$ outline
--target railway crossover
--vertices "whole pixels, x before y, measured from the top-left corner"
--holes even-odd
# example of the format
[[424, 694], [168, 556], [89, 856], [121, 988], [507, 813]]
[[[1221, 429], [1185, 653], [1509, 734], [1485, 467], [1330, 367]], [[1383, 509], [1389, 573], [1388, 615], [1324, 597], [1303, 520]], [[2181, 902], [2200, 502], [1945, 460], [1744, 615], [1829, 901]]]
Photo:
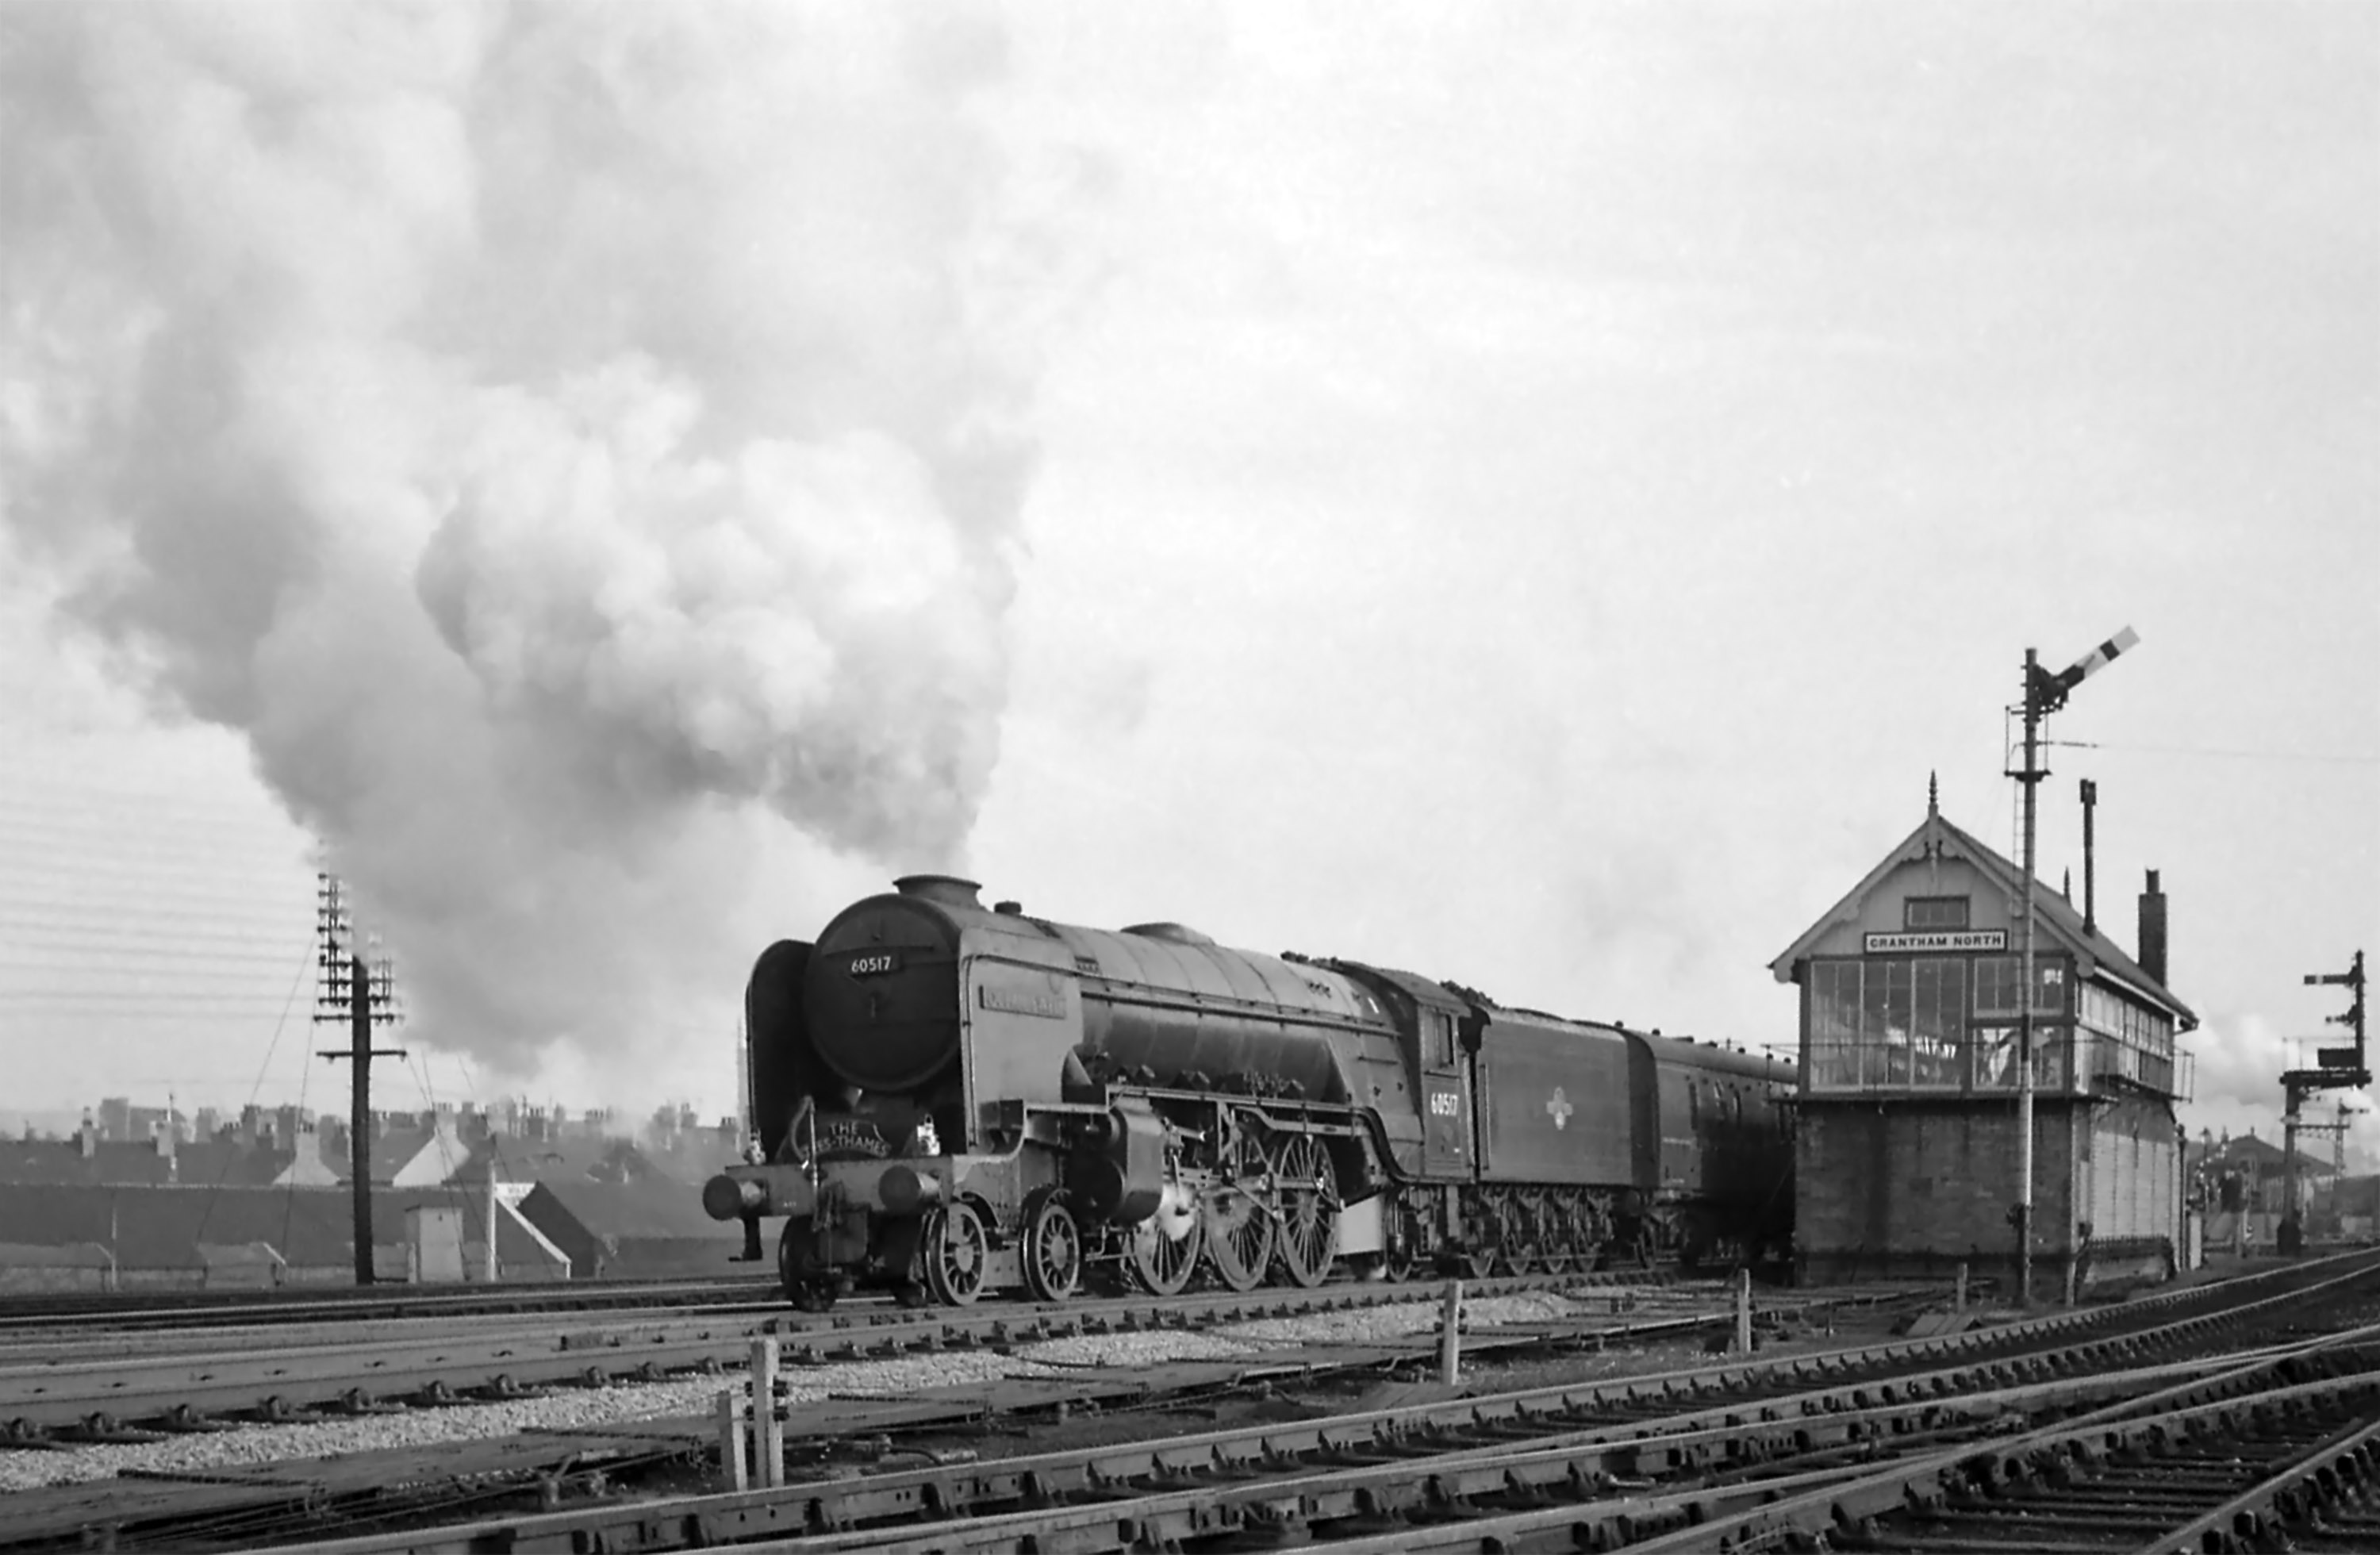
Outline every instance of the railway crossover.
[[[2120, 1507], [2128, 1478], [2078, 1490], [2083, 1469], [2167, 1452], [2168, 1481], [2199, 1487], [2205, 1504], [2168, 1500], [2131, 1508], [2129, 1529], [2161, 1539], [2205, 1517], [2295, 1516], [2321, 1487], [2356, 1484], [2372, 1445], [2356, 1423], [2380, 1417], [2380, 1258], [2366, 1256], [2172, 1294], [2121, 1308], [2045, 1318], [1996, 1331], [1624, 1381], [1579, 1385], [1093, 1449], [529, 1517], [315, 1547], [344, 1555], [496, 1549], [649, 1551], [732, 1544], [784, 1551], [1198, 1550], [1308, 1541], [1351, 1551], [1622, 1549], [1684, 1550], [1848, 1548], [1973, 1549], [1924, 1520], [1964, 1513], [1990, 1496], [2035, 1525], [2008, 1549], [2060, 1548], [2030, 1540], [2050, 1528], [2046, 1487]], [[2247, 1422], [2273, 1445], [2258, 1480], [2213, 1480], [2187, 1452]], [[2272, 1511], [2232, 1506], [2263, 1494]]]
[[[624, 1315], [587, 1323], [558, 1323], [548, 1314], [396, 1324], [377, 1320], [317, 1332], [265, 1327], [208, 1333], [203, 1340], [168, 1334], [14, 1341], [0, 1367], [0, 1446], [55, 1440], [119, 1440], [152, 1422], [184, 1429], [194, 1420], [305, 1418], [313, 1409], [355, 1410], [395, 1401], [438, 1404], [465, 1397], [507, 1398], [535, 1387], [657, 1379], [669, 1374], [720, 1369], [741, 1361], [755, 1333], [776, 1333], [795, 1363], [1005, 1346], [1067, 1334], [1201, 1326], [1414, 1301], [1414, 1290], [1383, 1284], [1338, 1284], [1312, 1291], [1220, 1292], [1050, 1305], [1006, 1304], [965, 1309], [846, 1308], [832, 1316], [790, 1314], [779, 1301]], [[1654, 1301], [1678, 1285], [1668, 1276], [1621, 1271], [1512, 1278], [1478, 1282], [1482, 1295], [1536, 1290], [1613, 1294], [1632, 1303]], [[1710, 1296], [1701, 1294], [1681, 1327], [1709, 1321]]]

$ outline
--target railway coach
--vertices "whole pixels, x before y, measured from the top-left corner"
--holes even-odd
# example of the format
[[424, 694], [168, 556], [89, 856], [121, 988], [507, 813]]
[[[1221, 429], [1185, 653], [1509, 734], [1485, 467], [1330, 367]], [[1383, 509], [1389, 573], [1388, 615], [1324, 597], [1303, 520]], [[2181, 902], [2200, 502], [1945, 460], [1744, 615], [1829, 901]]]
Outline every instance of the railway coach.
[[836, 914], [813, 943], [780, 942], [760, 955], [746, 992], [755, 1158], [705, 1184], [706, 1209], [747, 1226], [747, 1257], [760, 1257], [762, 1221], [783, 1216], [777, 1259], [789, 1295], [817, 1308], [856, 1282], [957, 1305], [1005, 1287], [1060, 1301], [1093, 1280], [1172, 1294], [1201, 1275], [1237, 1290], [1269, 1280], [1311, 1286], [1341, 1266], [1395, 1280], [1427, 1263], [1487, 1271], [1588, 1267], [1608, 1255], [1742, 1256], [1780, 1238], [1791, 1201], [1784, 1110], [1791, 1066], [1697, 1043], [1505, 1008], [1461, 986], [1359, 963], [1230, 950], [1176, 923], [1111, 931], [1062, 925], [980, 902], [973, 881], [915, 875]]

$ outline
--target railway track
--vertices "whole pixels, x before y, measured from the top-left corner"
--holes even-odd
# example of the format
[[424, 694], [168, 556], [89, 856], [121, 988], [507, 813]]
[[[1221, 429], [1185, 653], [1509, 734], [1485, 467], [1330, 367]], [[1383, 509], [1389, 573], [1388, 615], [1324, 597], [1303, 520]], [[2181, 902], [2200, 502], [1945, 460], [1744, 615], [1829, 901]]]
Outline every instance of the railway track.
[[[103, 1340], [19, 1338], [0, 1365], [0, 1446], [136, 1438], [146, 1426], [185, 1430], [223, 1419], [290, 1420], [322, 1409], [356, 1413], [394, 1403], [435, 1405], [468, 1398], [511, 1398], [528, 1389], [658, 1379], [676, 1373], [719, 1370], [742, 1362], [753, 1336], [772, 1333], [795, 1366], [942, 1350], [992, 1349], [1071, 1334], [1196, 1327], [1415, 1301], [1414, 1287], [1346, 1283], [1308, 1291], [1284, 1289], [925, 1310], [853, 1305], [828, 1315], [791, 1314], [781, 1302], [709, 1305], [686, 1313], [632, 1314], [587, 1325], [556, 1324], [549, 1315], [354, 1325], [295, 1339], [278, 1327], [219, 1331], [194, 1347], [184, 1336], [157, 1334]], [[1610, 1294], [1633, 1302], [1656, 1302], [1677, 1283], [1668, 1276], [1619, 1271], [1479, 1281], [1481, 1295], [1539, 1290]], [[1680, 1326], [1707, 1322], [1707, 1294]]]
[[[2136, 1411], [2145, 1422], [2193, 1409], [2218, 1422], [2260, 1409], [2276, 1388], [2358, 1402], [2380, 1388], [2380, 1338], [2374, 1258], [2174, 1294], [2110, 1313], [2057, 1315], [1985, 1335], [1900, 1343], [1784, 1362], [1736, 1364], [1653, 1379], [1569, 1386], [1149, 1441], [814, 1482], [774, 1490], [651, 1500], [311, 1546], [341, 1555], [534, 1549], [653, 1551], [754, 1541], [774, 1550], [1094, 1551], [1329, 1542], [1352, 1549], [1791, 1549], [1839, 1531], [1830, 1508], [1845, 1488], [1867, 1488], [1879, 1526], [1926, 1475], [1952, 1475], [1992, 1437], [2096, 1430]], [[1791, 1504], [1816, 1508], [1813, 1525], [1745, 1522], [1743, 1541], [1714, 1543], [1726, 1518], [1754, 1519]], [[2034, 1464], [2031, 1437], [1987, 1450]], [[2301, 1331], [2316, 1322], [2354, 1330], [2347, 1339]]]
[[619, 1282], [431, 1288], [399, 1285], [325, 1291], [230, 1292], [176, 1291], [21, 1295], [0, 1298], [0, 1338], [196, 1330], [207, 1328], [326, 1324], [369, 1320], [443, 1320], [464, 1317], [621, 1310], [652, 1306], [765, 1302], [779, 1299], [776, 1279], [753, 1277], [695, 1281]]
[[2033, 1430], [2012, 1440], [1931, 1452], [1721, 1515], [1639, 1546], [1648, 1555], [1799, 1549], [1934, 1552], [2021, 1550], [2046, 1555], [2173, 1555], [2274, 1550], [2372, 1550], [2380, 1524], [2368, 1501], [2380, 1477], [2380, 1331], [2368, 1330], [2330, 1375], [2289, 1380], [2277, 1362], [2258, 1368], [2257, 1386], [2172, 1389], [2124, 1419], [2094, 1418]]

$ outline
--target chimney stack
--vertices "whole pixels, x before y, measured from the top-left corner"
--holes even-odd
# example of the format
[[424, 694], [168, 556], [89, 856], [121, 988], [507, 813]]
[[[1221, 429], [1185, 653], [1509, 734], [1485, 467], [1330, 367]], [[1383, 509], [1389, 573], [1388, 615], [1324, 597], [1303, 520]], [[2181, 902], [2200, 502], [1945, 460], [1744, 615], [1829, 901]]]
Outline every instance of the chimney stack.
[[2139, 899], [2139, 963], [2150, 978], [2162, 987], [2168, 982], [2168, 934], [2167, 900], [2160, 888], [2158, 870], [2146, 870], [2146, 887]]
[[86, 1160], [95, 1159], [98, 1131], [92, 1116], [87, 1111], [83, 1117], [79, 1133], [80, 1156]]
[[2083, 853], [2083, 931], [2087, 935], [2096, 934], [2095, 873], [2095, 814], [2097, 796], [2096, 784], [2092, 780], [2082, 779], [2080, 786], [2083, 822], [2082, 832]]

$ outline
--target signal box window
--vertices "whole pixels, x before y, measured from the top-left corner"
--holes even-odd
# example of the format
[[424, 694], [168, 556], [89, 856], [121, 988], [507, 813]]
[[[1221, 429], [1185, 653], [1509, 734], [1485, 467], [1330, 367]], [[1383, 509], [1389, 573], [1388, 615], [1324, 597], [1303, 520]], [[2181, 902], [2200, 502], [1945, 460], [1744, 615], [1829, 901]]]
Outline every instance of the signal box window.
[[1913, 897], [1904, 900], [1904, 928], [1911, 930], [1928, 929], [1966, 929], [1969, 926], [1969, 898], [1961, 897]]

